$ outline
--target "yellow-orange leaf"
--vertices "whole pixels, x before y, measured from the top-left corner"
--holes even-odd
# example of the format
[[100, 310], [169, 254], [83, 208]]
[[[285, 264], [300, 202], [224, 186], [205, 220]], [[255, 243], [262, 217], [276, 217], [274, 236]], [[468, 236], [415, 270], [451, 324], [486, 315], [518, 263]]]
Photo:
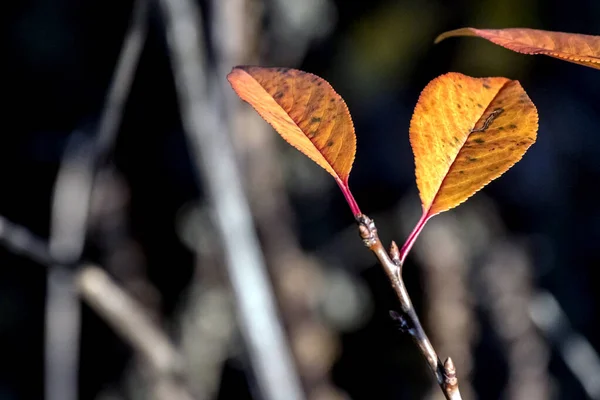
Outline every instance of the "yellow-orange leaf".
[[356, 138], [350, 114], [344, 101], [325, 80], [315, 75], [294, 69], [284, 68], [270, 68], [251, 66], [236, 66], [227, 77], [232, 87], [241, 99], [248, 103], [290, 144], [310, 158], [334, 177], [345, 197], [354, 215], [359, 215], [360, 211], [349, 189], [348, 180], [356, 152]]
[[424, 89], [415, 108], [410, 127], [410, 140], [415, 158], [417, 184], [423, 205], [423, 223], [430, 217], [459, 205], [491, 181], [502, 174], [518, 161], [535, 141], [538, 127], [538, 117], [536, 108], [518, 82], [504, 78], [473, 78], [457, 73], [448, 73], [433, 80]]
[[596, 36], [580, 34], [557, 32], [523, 28], [490, 29], [462, 28], [443, 33], [435, 39], [435, 44], [448, 37], [461, 36], [477, 36], [488, 40], [496, 44], [519, 53], [530, 54], [541, 54], [561, 59], [600, 70], [600, 36]]
[[239, 66], [234, 68], [227, 78], [239, 97], [250, 104], [286, 141], [310, 158], [335, 178], [347, 185], [349, 175], [356, 152], [356, 139], [350, 114], [344, 101], [325, 80], [312, 74], [293, 69]]

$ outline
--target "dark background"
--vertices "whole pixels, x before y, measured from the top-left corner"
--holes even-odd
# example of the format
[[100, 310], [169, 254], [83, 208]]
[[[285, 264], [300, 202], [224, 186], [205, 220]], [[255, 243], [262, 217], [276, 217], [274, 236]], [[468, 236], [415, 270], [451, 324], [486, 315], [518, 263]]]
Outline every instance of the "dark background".
[[[594, 347], [582, 352], [596, 359], [600, 346], [600, 294], [598, 290], [600, 255], [600, 211], [597, 194], [600, 171], [600, 71], [543, 56], [522, 56], [476, 38], [453, 38], [433, 46], [433, 39], [444, 31], [466, 26], [485, 28], [522, 27], [600, 35], [600, 2], [595, 0], [547, 1], [524, 0], [446, 1], [315, 1], [308, 4], [325, 4], [329, 7], [291, 29], [274, 10], [281, 1], [258, 1], [260, 41], [250, 62], [298, 68], [325, 77], [346, 100], [355, 124], [359, 147], [350, 182], [362, 211], [377, 218], [384, 241], [404, 239], [407, 225], [416, 223], [419, 209], [408, 130], [411, 115], [421, 90], [431, 79], [452, 70], [472, 76], [503, 76], [519, 80], [538, 109], [540, 118], [538, 141], [515, 167], [452, 213], [461, 236], [470, 236], [462, 215], [473, 206], [478, 219], [502, 226], [502, 243], [517, 243], [525, 257], [522, 299], [510, 307], [525, 307], [541, 291], [553, 296], [568, 317], [568, 325]], [[94, 136], [132, 8], [131, 1], [23, 0], [2, 3], [1, 11], [1, 58], [0, 215], [42, 237], [48, 237], [53, 186], [70, 135]], [[128, 199], [119, 221], [126, 231], [127, 250], [102, 227], [102, 218], [91, 219], [83, 259], [105, 264], [116, 247], [143, 268], [136, 270], [135, 282], [144, 281], [136, 296], [160, 315], [161, 324], [170, 328], [178, 316], [177, 310], [195, 280], [193, 252], [185, 245], [177, 220], [187, 205], [204, 203], [203, 191], [197, 184], [180, 119], [160, 12], [152, 5], [148, 36], [110, 164]], [[434, 382], [411, 341], [400, 333], [386, 314], [396, 306], [385, 277], [352, 229], [352, 217], [340, 193], [325, 172], [295, 154], [277, 137], [275, 157], [281, 167], [285, 200], [291, 208], [290, 225], [303, 252], [317, 258], [321, 271], [338, 271], [368, 305], [351, 312], [346, 328], [340, 328], [315, 306], [312, 315], [326, 326], [337, 349], [324, 378], [351, 399], [424, 399]], [[530, 348], [511, 347], [519, 332], [503, 340], [503, 319], [486, 305], [489, 293], [502, 296], [481, 283], [477, 269], [489, 259], [485, 248], [471, 258], [464, 276], [469, 310], [466, 326], [478, 327], [466, 350], [474, 363], [469, 377], [462, 377], [472, 388], [472, 399], [527, 398], [592, 399], [560, 349], [571, 336], [564, 323], [552, 331], [537, 325], [528, 331], [547, 355], [533, 379], [514, 371], [513, 351], [526, 357]], [[44, 398], [44, 321], [47, 267], [2, 247], [0, 253], [0, 400]], [[81, 399], [95, 399], [108, 389], [118, 398], [133, 398], [125, 376], [133, 357], [130, 349], [95, 313], [83, 305], [79, 378]], [[424, 256], [410, 255], [405, 269], [408, 287], [433, 339], [446, 340], [429, 322], [428, 305], [440, 300], [430, 294], [452, 286], [431, 287], [433, 270], [422, 267], [428, 251], [423, 249]], [[218, 399], [251, 399], [248, 388], [253, 383], [245, 357], [233, 351], [221, 374]], [[535, 382], [547, 382], [533, 387], [530, 398], [506, 389]], [[511, 278], [511, 267], [499, 268], [490, 284]], [[202, 2], [206, 27], [211, 27], [211, 6]], [[344, 253], [350, 245], [358, 258], [333, 252], [341, 247]], [[129, 275], [111, 271], [125, 287]], [[269, 135], [277, 136], [264, 123], [257, 122]], [[424, 232], [439, 224], [434, 218]], [[303, 49], [300, 36], [308, 38]]]

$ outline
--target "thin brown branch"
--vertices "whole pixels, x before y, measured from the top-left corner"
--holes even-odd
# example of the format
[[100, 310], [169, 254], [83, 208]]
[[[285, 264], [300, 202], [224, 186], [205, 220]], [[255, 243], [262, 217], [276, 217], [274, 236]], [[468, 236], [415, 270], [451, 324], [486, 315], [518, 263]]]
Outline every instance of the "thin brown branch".
[[374, 221], [365, 215], [360, 215], [357, 219], [360, 235], [365, 245], [374, 253], [387, 275], [400, 303], [401, 313], [392, 313], [393, 317], [399, 320], [402, 330], [410, 334], [429, 366], [447, 400], [461, 400], [455, 368], [451, 359], [447, 359], [443, 365], [426, 334], [420, 322], [405, 286], [401, 274], [401, 264], [397, 255], [397, 247], [393, 243], [391, 252], [393, 257], [389, 255], [380, 241]]

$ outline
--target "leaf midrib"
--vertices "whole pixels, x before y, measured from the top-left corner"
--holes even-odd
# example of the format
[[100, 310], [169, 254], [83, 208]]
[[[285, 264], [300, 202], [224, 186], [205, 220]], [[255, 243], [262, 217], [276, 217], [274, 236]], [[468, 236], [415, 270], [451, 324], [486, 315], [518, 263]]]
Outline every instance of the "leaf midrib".
[[472, 132], [476, 125], [481, 119], [485, 114], [498, 96], [501, 91], [510, 83], [513, 81], [507, 80], [500, 88], [491, 100], [488, 105], [483, 111], [479, 117], [475, 122], [469, 133], [465, 137], [448, 168], [437, 189], [435, 193], [430, 204], [425, 213], [429, 217], [431, 217], [430, 212], [437, 199], [441, 189], [449, 174], [455, 164], [458, 157], [467, 141], [473, 132]]

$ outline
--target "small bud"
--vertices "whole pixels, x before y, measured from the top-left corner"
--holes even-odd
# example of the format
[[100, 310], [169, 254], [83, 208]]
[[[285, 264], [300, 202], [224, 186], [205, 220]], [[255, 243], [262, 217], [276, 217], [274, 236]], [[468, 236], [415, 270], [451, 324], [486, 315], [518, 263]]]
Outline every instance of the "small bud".
[[357, 219], [359, 231], [359, 233], [365, 245], [369, 248], [375, 245], [376, 242], [378, 242], [377, 234], [377, 230], [374, 223], [371, 219], [364, 215], [360, 215]]
[[370, 231], [369, 230], [366, 226], [362, 225], [359, 225], [359, 233], [362, 239], [365, 240], [369, 239], [370, 235]]
[[445, 380], [446, 385], [453, 387], [457, 385], [458, 382], [456, 374], [456, 369], [454, 364], [451, 358], [449, 357], [445, 360], [444, 364]]

